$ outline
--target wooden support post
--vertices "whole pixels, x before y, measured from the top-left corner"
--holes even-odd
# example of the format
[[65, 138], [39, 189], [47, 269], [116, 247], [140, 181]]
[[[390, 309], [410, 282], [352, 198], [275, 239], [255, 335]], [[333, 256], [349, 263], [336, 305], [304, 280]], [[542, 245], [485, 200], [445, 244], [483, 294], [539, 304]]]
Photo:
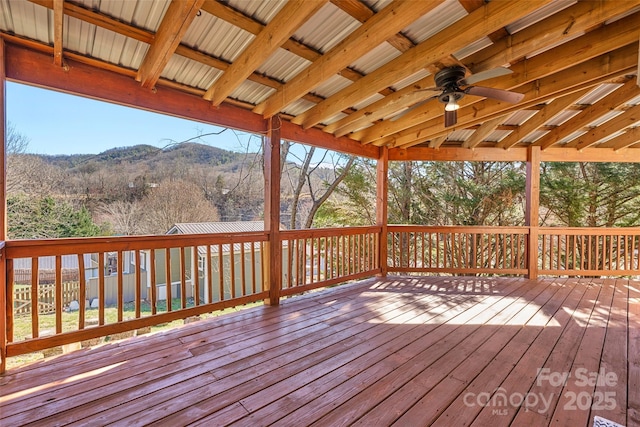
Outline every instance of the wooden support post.
[[527, 277], [531, 279], [536, 279], [538, 275], [538, 238], [539, 216], [540, 169], [540, 163], [541, 151], [539, 146], [533, 146], [528, 148], [527, 154], [526, 175], [526, 196], [525, 225], [529, 227], [528, 252], [527, 266], [528, 272]]
[[381, 154], [377, 162], [376, 193], [376, 224], [381, 227], [381, 231], [379, 241], [379, 264], [381, 277], [386, 277], [388, 268], [387, 260], [388, 256], [387, 251], [387, 234], [388, 212], [388, 147], [384, 146], [381, 150]]
[[9, 285], [7, 282], [6, 267], [6, 259], [4, 245], [7, 235], [6, 194], [6, 105], [6, 92], [5, 49], [4, 40], [0, 37], [0, 140], [2, 144], [0, 151], [0, 245], [3, 245], [0, 249], [0, 373], [4, 373], [6, 368], [7, 324], [7, 308], [6, 304]]
[[268, 234], [269, 238], [264, 260], [266, 269], [264, 277], [265, 290], [269, 290], [269, 295], [264, 304], [278, 305], [282, 286], [282, 256], [280, 232], [280, 182], [281, 178], [280, 155], [280, 132], [281, 120], [277, 115], [268, 120], [268, 132], [264, 142], [264, 177], [265, 197], [264, 220], [265, 230]]

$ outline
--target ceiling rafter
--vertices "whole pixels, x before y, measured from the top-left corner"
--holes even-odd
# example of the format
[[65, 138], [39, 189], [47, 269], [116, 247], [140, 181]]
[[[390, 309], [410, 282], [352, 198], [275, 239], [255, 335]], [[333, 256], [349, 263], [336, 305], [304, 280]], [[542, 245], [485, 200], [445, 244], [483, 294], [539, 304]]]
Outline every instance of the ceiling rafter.
[[[640, 12], [614, 23], [600, 28], [536, 56], [519, 62], [511, 67], [513, 73], [502, 77], [491, 80], [491, 87], [509, 90], [513, 90], [524, 84], [547, 76], [555, 72], [572, 67], [576, 64], [586, 61], [610, 51], [634, 42], [640, 29]], [[364, 143], [372, 142], [409, 128], [442, 115], [442, 106], [436, 103], [430, 103], [418, 108], [394, 122], [385, 121], [353, 134], [351, 137]], [[474, 108], [472, 105], [478, 102], [478, 98], [466, 97], [460, 103], [461, 108]]]
[[[496, 55], [492, 45], [465, 59], [466, 63], [475, 71], [482, 71], [482, 68], [488, 69], [512, 62], [522, 56], [524, 52], [538, 50], [547, 45], [557, 43], [556, 35], [564, 33], [568, 36], [579, 33], [600, 23], [607, 18], [621, 13], [622, 5], [618, 2], [584, 2], [566, 9], [513, 35], [508, 35], [498, 41], [496, 45], [504, 46], [513, 43], [518, 45], [517, 49], [504, 48], [499, 50], [502, 55]], [[338, 136], [345, 135], [393, 112], [401, 109], [414, 102], [411, 98], [399, 99], [405, 94], [409, 94], [414, 91], [409, 87], [376, 102], [343, 119], [336, 123], [328, 125], [324, 130]], [[432, 75], [416, 83], [417, 88], [422, 88], [435, 86]], [[475, 63], [481, 63], [482, 67], [476, 68]], [[575, 23], [569, 27], [568, 22]], [[357, 135], [353, 135], [356, 139], [360, 139]], [[438, 109], [437, 115], [442, 114]]]
[[533, 132], [537, 130], [547, 122], [558, 114], [572, 105], [592, 89], [588, 88], [583, 90], [572, 93], [556, 99], [545, 105], [535, 115], [529, 119], [498, 143], [495, 147], [508, 149], [518, 144], [523, 139]]
[[63, 51], [64, 29], [64, 0], [53, 0], [54, 22], [54, 64], [57, 66], [63, 66]]
[[[526, 108], [572, 92], [591, 87], [597, 84], [602, 83], [629, 72], [635, 72], [637, 57], [637, 53], [633, 44], [595, 58], [541, 79], [528, 83], [516, 89], [525, 95], [525, 99], [516, 105], [493, 100], [483, 100], [475, 103], [469, 107], [458, 110], [458, 123], [455, 129], [461, 129], [473, 124], [476, 124], [500, 114], [504, 114]], [[445, 128], [441, 117], [437, 117], [425, 122], [377, 141], [375, 145], [391, 143], [395, 146], [410, 147], [417, 144], [453, 130]]]
[[154, 37], [154, 40], [146, 54], [139, 68], [137, 78], [143, 87], [148, 88], [154, 87], [166, 65], [175, 51], [189, 27], [191, 23], [196, 16], [204, 0], [174, 0], [169, 5]]
[[625, 84], [610, 94], [586, 108], [579, 114], [567, 121], [563, 125], [552, 130], [547, 134], [535, 142], [534, 145], [540, 146], [543, 151], [554, 145], [569, 135], [587, 126], [607, 112], [617, 108], [636, 96], [640, 95], [640, 88], [634, 83], [633, 79], [629, 79]]
[[283, 6], [277, 14], [262, 30], [216, 82], [209, 87], [205, 94], [204, 98], [212, 102], [214, 106], [220, 105], [226, 98], [230, 94], [291, 36], [308, 18], [316, 13], [328, 0], [319, 0], [310, 2], [302, 0], [292, 0]]
[[590, 1], [580, 1], [551, 16], [516, 33], [495, 41], [494, 44], [466, 58], [465, 63], [476, 72], [487, 70], [499, 65], [508, 64], [525, 57], [529, 54], [555, 44], [562, 40], [569, 40], [576, 36], [594, 29], [603, 22], [625, 12], [629, 9], [629, 5], [619, 1], [594, 2]]
[[262, 114], [266, 119], [276, 114], [288, 105], [298, 99], [305, 93], [312, 90], [320, 84], [327, 76], [338, 72], [356, 59], [366, 54], [415, 20], [416, 15], [421, 15], [436, 7], [442, 1], [416, 2], [401, 0], [396, 0], [374, 15], [362, 25], [316, 61], [285, 84], [265, 101], [260, 104], [253, 111]]
[[[363, 23], [376, 14], [365, 4], [359, 0], [331, 0], [331, 3], [347, 13], [355, 19]], [[385, 40], [391, 45], [401, 52], [405, 52], [416, 44], [402, 33], [393, 34], [389, 39]]]
[[506, 2], [491, 2], [456, 22], [456, 32], [442, 31], [382, 66], [353, 84], [331, 96], [321, 103], [294, 118], [292, 122], [308, 128], [317, 124], [340, 111], [370, 96], [381, 89], [392, 85], [396, 82], [413, 74], [438, 60], [447, 56], [453, 51], [460, 49], [490, 33], [546, 4], [550, 0], [532, 0], [524, 3]]
[[628, 128], [624, 133], [605, 142], [599, 145], [600, 148], [611, 148], [615, 151], [619, 151], [632, 146], [640, 144], [640, 127], [635, 127], [631, 128]]
[[613, 118], [605, 123], [598, 126], [576, 139], [565, 144], [565, 147], [575, 148], [581, 150], [592, 146], [613, 133], [634, 125], [640, 122], [640, 105], [637, 105], [628, 109], [621, 114]]
[[462, 148], [474, 148], [481, 144], [484, 139], [493, 132], [500, 123], [504, 120], [506, 116], [498, 116], [498, 117], [488, 120], [482, 123], [478, 129], [474, 131], [473, 135], [462, 143]]

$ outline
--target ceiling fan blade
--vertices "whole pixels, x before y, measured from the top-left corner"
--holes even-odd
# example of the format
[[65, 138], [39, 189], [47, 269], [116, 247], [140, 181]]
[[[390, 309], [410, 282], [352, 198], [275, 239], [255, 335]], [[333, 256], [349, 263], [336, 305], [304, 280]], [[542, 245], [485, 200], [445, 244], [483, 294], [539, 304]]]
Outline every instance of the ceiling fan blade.
[[[395, 116], [389, 119], [389, 121], [395, 121], [399, 119], [407, 114], [423, 105], [434, 98], [436, 96], [430, 96], [430, 97], [418, 102], [410, 107], [401, 112]], [[437, 92], [438, 95], [441, 92]]]
[[524, 94], [519, 93], [500, 89], [478, 86], [473, 86], [464, 90], [468, 94], [483, 97], [490, 98], [511, 103], [518, 103], [524, 98]]
[[445, 127], [447, 127], [454, 126], [457, 122], [457, 110], [452, 110], [454, 111], [445, 111]]
[[513, 73], [513, 71], [507, 68], [503, 67], [498, 67], [492, 69], [473, 74], [459, 82], [460, 85], [471, 85], [478, 82], [505, 75]]

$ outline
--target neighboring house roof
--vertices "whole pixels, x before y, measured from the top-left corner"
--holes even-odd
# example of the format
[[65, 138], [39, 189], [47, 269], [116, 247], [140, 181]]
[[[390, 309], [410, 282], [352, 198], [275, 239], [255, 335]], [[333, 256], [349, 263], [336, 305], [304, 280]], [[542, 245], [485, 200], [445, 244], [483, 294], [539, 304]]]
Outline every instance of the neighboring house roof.
[[[38, 264], [39, 270], [56, 270], [56, 256], [44, 256], [38, 258]], [[62, 269], [79, 269], [78, 257], [77, 255], [61, 255]], [[13, 269], [32, 269], [32, 258], [18, 258], [13, 260]], [[92, 260], [91, 254], [83, 254], [85, 269], [93, 268], [97, 267], [96, 263]]]
[[[235, 222], [213, 222], [191, 223], [178, 223], [173, 225], [166, 234], [214, 234], [235, 233], [264, 231], [264, 221], [237, 221]], [[245, 253], [249, 253], [253, 244], [256, 251], [260, 251], [260, 242], [248, 242], [243, 244]], [[212, 255], [217, 255], [219, 251], [220, 246], [216, 244], [211, 246], [211, 251]], [[233, 246], [234, 253], [241, 253], [241, 244], [236, 242]], [[206, 246], [198, 246], [198, 252], [201, 256], [206, 254]], [[230, 245], [221, 245], [223, 253], [230, 253]]]
[[177, 223], [165, 234], [201, 234], [224, 233], [254, 232], [259, 231], [264, 231], [264, 221], [237, 221], [235, 222], [211, 222], [189, 223]]

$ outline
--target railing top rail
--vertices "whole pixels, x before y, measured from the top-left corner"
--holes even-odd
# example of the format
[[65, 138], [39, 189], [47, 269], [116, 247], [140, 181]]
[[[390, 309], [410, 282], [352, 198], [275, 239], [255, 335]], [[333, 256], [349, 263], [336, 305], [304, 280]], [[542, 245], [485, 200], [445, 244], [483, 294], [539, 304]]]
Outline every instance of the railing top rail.
[[100, 237], [30, 240], [10, 240], [6, 242], [6, 258], [16, 258], [101, 252], [107, 252], [135, 250], [162, 249], [166, 248], [241, 243], [267, 241], [269, 235], [265, 232], [245, 232], [237, 233], [197, 234], [140, 236]]
[[327, 237], [345, 235], [350, 235], [374, 233], [380, 233], [383, 228], [379, 226], [362, 226], [358, 227], [325, 228], [312, 229], [290, 230], [284, 230], [280, 232], [282, 240], [301, 238], [320, 237]]
[[528, 234], [530, 227], [524, 226], [510, 226], [506, 227], [498, 226], [451, 226], [447, 225], [443, 226], [416, 225], [393, 224], [395, 225], [388, 225], [388, 231], [401, 231], [405, 232], [418, 231], [424, 231], [448, 233], [481, 233], [485, 232], [494, 233], [515, 233]]
[[620, 235], [640, 235], [640, 227], [614, 227], [610, 228], [598, 227], [539, 227], [539, 233], [545, 235]]

